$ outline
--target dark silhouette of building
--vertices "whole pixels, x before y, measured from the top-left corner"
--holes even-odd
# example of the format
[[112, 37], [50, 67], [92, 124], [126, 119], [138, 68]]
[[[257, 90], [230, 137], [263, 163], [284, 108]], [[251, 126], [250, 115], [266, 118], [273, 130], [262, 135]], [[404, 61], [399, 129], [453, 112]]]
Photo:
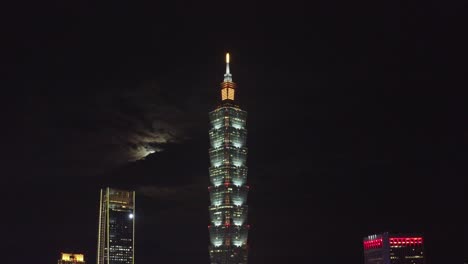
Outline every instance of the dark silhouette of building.
[[247, 135], [246, 124], [247, 113], [239, 108], [235, 103], [235, 96], [236, 86], [232, 79], [229, 67], [229, 54], [226, 54], [226, 72], [224, 76], [224, 80], [221, 84], [221, 103], [215, 110], [209, 113], [211, 128], [209, 132], [210, 142], [210, 148], [209, 152], [211, 164], [209, 169], [210, 181], [209, 191], [211, 203], [209, 210], [211, 223], [209, 227], [210, 239], [209, 253], [212, 264], [247, 264], [247, 242], [249, 225], [246, 224], [247, 214], [246, 200], [249, 187], [246, 185], [247, 175], [246, 159], [247, 155], [246, 139]]
[[390, 234], [386, 232], [381, 234], [373, 235], [364, 238], [363, 241], [365, 264], [425, 264], [423, 238], [421, 235], [411, 234]]
[[100, 194], [99, 228], [98, 237], [97, 264], [134, 264], [134, 236], [135, 192], [113, 189], [109, 187], [105, 189], [101, 189]]

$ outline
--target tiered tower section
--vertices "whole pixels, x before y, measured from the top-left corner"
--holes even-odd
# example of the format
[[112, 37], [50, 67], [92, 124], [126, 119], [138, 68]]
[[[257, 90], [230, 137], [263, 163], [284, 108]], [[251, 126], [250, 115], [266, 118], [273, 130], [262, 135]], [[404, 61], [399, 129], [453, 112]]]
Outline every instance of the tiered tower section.
[[247, 112], [240, 109], [234, 102], [236, 85], [232, 81], [229, 66], [229, 54], [226, 54], [226, 72], [224, 76], [224, 80], [221, 84], [221, 104], [213, 111], [209, 113], [211, 128], [209, 132], [211, 147], [209, 151], [211, 166], [209, 170], [211, 184], [208, 188], [210, 195], [211, 204], [209, 208], [211, 225], [209, 225], [210, 239], [210, 258], [212, 264], [247, 264], [247, 242], [249, 225], [246, 224], [248, 210], [246, 203], [249, 186], [246, 185], [247, 175], [247, 168], [246, 163], [247, 153], [246, 140], [247, 136], [246, 123]]

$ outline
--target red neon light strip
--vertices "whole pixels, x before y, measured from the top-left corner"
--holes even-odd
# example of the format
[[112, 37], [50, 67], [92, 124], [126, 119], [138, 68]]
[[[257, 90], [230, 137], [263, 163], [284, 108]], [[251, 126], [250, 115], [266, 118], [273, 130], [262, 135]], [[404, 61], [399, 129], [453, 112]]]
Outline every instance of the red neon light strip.
[[415, 246], [422, 245], [423, 243], [423, 238], [421, 237], [392, 237], [394, 238], [390, 238], [390, 246]]
[[365, 250], [372, 249], [382, 248], [383, 246], [383, 239], [381, 238], [377, 239], [369, 240], [363, 242]]
[[[421, 237], [391, 237], [393, 238], [389, 238], [390, 246], [398, 246], [402, 247], [411, 246], [419, 246], [423, 244], [423, 238]], [[377, 239], [363, 241], [363, 245], [365, 250], [382, 248], [383, 246], [383, 241], [382, 237]]]

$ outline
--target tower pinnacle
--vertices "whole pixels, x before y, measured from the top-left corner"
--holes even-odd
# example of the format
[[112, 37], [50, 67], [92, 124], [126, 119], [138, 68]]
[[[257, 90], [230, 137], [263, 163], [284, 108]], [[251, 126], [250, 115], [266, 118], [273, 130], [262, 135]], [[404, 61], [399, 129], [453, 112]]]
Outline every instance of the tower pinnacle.
[[230, 60], [230, 54], [228, 53], [226, 53], [226, 73], [224, 75], [224, 82], [232, 82], [232, 75], [231, 75], [229, 66]]
[[230, 102], [234, 101], [235, 93], [235, 84], [232, 80], [232, 75], [231, 75], [229, 66], [230, 60], [230, 54], [226, 52], [226, 72], [224, 75], [224, 80], [221, 84], [221, 95], [222, 101], [229, 100], [226, 102]]

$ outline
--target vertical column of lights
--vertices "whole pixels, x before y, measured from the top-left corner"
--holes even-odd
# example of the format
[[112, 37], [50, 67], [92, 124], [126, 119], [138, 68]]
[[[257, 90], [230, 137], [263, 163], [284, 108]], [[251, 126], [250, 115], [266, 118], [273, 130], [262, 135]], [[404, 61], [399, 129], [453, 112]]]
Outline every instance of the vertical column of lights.
[[210, 259], [212, 264], [247, 264], [247, 242], [249, 225], [245, 224], [248, 208], [246, 202], [249, 187], [246, 185], [247, 173], [246, 161], [247, 155], [246, 138], [247, 134], [246, 125], [247, 113], [234, 104], [236, 86], [232, 79], [229, 67], [229, 54], [226, 54], [226, 72], [224, 76], [224, 80], [221, 84], [221, 104], [213, 111], [209, 113], [211, 128], [209, 132], [211, 146], [209, 151], [211, 167], [209, 168], [210, 182], [209, 190], [211, 203], [209, 207], [211, 225], [208, 226], [210, 235]]
[[133, 206], [131, 215], [132, 223], [132, 243], [131, 254], [132, 252], [131, 259], [131, 263], [134, 264], [135, 262], [135, 218], [136, 198], [135, 194], [136, 195], [135, 191], [132, 192]]
[[103, 196], [103, 192], [101, 188], [100, 192], [100, 196], [99, 215], [99, 221], [98, 230], [98, 242], [97, 259], [97, 263], [99, 264], [104, 262], [104, 258], [103, 254], [104, 248], [104, 244], [103, 246], [104, 241], [102, 241], [103, 233], [104, 232], [103, 227], [102, 219], [103, 215], [103, 205], [102, 207], [103, 200], [102, 202]]

